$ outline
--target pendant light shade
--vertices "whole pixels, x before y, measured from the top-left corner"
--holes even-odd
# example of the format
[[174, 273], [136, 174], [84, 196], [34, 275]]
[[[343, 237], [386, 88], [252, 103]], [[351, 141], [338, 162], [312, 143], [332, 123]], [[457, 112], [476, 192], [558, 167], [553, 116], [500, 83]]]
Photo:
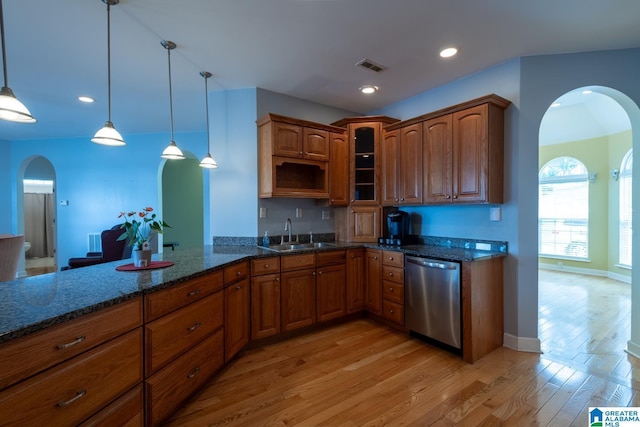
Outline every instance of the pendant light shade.
[[115, 128], [111, 120], [111, 88], [110, 65], [110, 7], [119, 3], [119, 0], [100, 0], [107, 5], [107, 63], [108, 73], [107, 71], [108, 79], [108, 119], [105, 124], [104, 127], [97, 131], [91, 141], [98, 144], [110, 146], [124, 146], [126, 144], [119, 132]]
[[2, 0], [0, 0], [0, 34], [2, 51], [3, 65], [4, 84], [0, 91], [0, 119], [14, 122], [25, 123], [35, 123], [36, 119], [31, 114], [24, 104], [21, 103], [16, 97], [13, 92], [8, 86], [8, 79], [6, 55], [5, 42], [4, 19], [2, 3]]
[[162, 153], [161, 157], [167, 159], [173, 159], [175, 160], [184, 159], [184, 155], [180, 149], [176, 144], [174, 140], [173, 110], [172, 103], [172, 96], [171, 73], [171, 61], [170, 56], [171, 50], [176, 49], [176, 44], [170, 41], [164, 40], [160, 44], [167, 50], [168, 58], [169, 82], [170, 117], [171, 133], [171, 140], [167, 148]]
[[205, 83], [206, 117], [207, 131], [207, 142], [208, 148], [206, 156], [202, 159], [199, 165], [200, 167], [209, 169], [213, 169], [218, 167], [216, 162], [212, 157], [210, 153], [210, 138], [209, 119], [208, 96], [208, 87], [207, 82], [208, 78], [212, 76], [212, 74], [206, 71], [203, 71], [199, 74], [204, 77]]

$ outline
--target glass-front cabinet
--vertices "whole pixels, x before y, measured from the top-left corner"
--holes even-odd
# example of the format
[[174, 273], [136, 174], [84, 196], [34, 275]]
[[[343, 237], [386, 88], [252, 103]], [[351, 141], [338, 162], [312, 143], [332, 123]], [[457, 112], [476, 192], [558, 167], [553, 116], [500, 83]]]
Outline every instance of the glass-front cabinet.
[[377, 202], [378, 174], [376, 173], [378, 146], [377, 142], [380, 132], [378, 123], [363, 123], [353, 128], [353, 166], [354, 176], [352, 182], [351, 195], [352, 203], [363, 202]]

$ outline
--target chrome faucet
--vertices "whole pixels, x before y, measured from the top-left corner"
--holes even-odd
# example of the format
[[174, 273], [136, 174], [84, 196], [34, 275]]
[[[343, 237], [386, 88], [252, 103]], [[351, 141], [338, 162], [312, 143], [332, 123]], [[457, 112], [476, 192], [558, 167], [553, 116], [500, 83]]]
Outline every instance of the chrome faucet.
[[[292, 241], [292, 223], [290, 218], [287, 218], [286, 222], [285, 220], [285, 224], [284, 231], [287, 232], [288, 230], [288, 242], [291, 243]], [[281, 238], [281, 244], [283, 243], [284, 235]]]

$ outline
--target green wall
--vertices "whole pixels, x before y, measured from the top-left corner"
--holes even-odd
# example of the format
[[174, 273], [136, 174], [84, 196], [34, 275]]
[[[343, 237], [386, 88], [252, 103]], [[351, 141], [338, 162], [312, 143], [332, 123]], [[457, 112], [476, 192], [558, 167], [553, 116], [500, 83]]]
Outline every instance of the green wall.
[[539, 169], [551, 159], [562, 156], [574, 157], [584, 163], [588, 170], [589, 174], [597, 173], [595, 180], [589, 183], [589, 262], [543, 257], [538, 258], [540, 263], [557, 266], [560, 260], [565, 268], [588, 269], [629, 277], [631, 273], [629, 269], [620, 268], [616, 266], [618, 258], [618, 215], [619, 205], [618, 188], [619, 182], [611, 179], [610, 170], [619, 169], [623, 157], [632, 146], [631, 130], [612, 135], [551, 145], [540, 146], [539, 153]]

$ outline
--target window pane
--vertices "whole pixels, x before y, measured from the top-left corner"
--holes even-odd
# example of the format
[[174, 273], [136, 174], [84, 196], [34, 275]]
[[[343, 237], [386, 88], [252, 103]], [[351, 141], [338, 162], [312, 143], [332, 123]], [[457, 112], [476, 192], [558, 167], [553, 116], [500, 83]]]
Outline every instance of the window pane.
[[632, 265], [632, 240], [631, 236], [632, 232], [632, 212], [631, 208], [632, 198], [632, 163], [633, 161], [632, 150], [630, 150], [623, 159], [620, 172], [619, 197], [619, 264], [630, 266]]
[[541, 169], [539, 188], [539, 254], [544, 255], [584, 258], [588, 258], [588, 192], [589, 188], [587, 168], [575, 158], [561, 157], [552, 160]]

